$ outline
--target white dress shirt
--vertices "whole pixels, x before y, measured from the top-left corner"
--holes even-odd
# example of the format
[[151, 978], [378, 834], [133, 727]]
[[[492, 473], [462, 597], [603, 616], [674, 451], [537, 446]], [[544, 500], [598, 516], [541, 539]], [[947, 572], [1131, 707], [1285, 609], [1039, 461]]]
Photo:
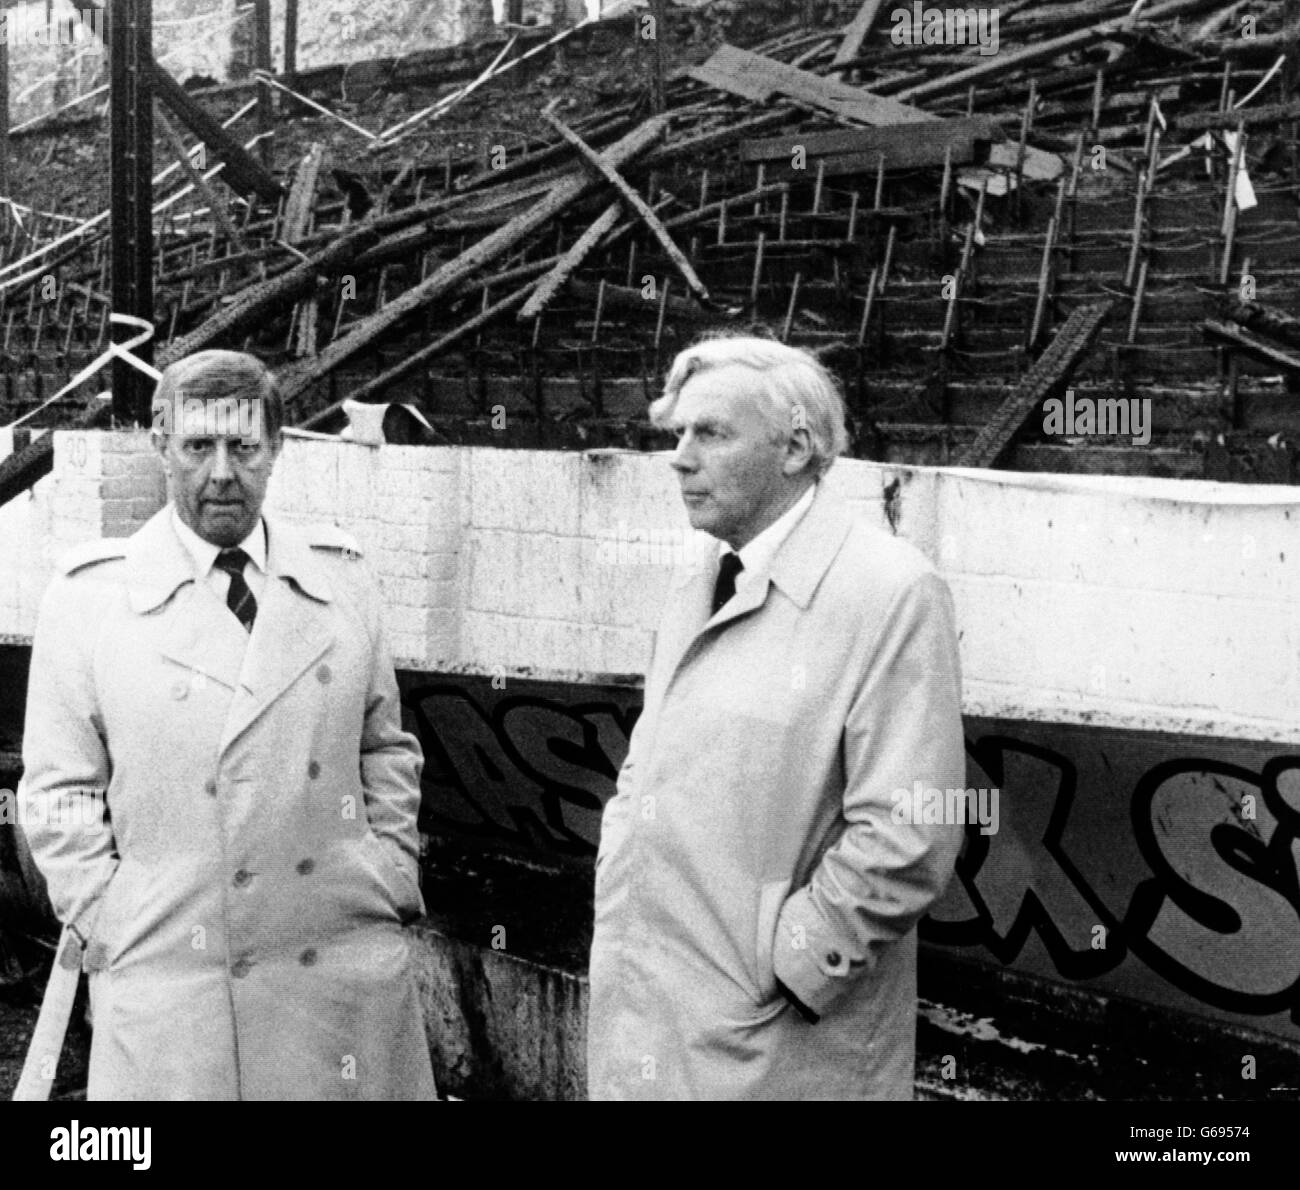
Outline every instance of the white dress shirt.
[[781, 546], [812, 504], [817, 486], [815, 481], [792, 507], [738, 551], [734, 551], [725, 543], [719, 544], [719, 559], [729, 552], [737, 552], [743, 568], [736, 577], [737, 591], [747, 587], [752, 583], [764, 580]]
[[[173, 504], [172, 511], [173, 524], [180, 539], [194, 561], [197, 580], [206, 584], [225, 604], [231, 580], [229, 574], [215, 566], [216, 558], [224, 548], [203, 539], [184, 523]], [[267, 544], [264, 524], [260, 516], [254, 528], [238, 547], [248, 555], [249, 561], [244, 568], [244, 578], [254, 598], [260, 602], [266, 582]]]

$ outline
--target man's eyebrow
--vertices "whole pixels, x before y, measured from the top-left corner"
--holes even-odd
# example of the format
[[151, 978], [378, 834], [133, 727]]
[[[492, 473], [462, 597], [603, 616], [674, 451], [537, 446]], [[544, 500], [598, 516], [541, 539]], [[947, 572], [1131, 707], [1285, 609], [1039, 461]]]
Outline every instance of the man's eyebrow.
[[697, 433], [703, 430], [715, 431], [726, 428], [727, 423], [715, 414], [711, 413], [704, 413], [691, 420], [673, 418], [669, 424], [669, 428], [677, 433], [689, 427], [695, 428]]

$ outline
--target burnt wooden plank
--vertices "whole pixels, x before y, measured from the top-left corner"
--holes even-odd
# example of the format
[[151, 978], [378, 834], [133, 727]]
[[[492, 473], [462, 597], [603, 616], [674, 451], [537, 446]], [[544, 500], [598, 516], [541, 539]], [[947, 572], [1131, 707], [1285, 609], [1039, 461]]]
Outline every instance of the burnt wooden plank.
[[808, 158], [826, 161], [826, 173], [859, 172], [846, 166], [861, 161], [872, 170], [883, 153], [886, 168], [906, 168], [929, 165], [942, 165], [949, 150], [953, 164], [967, 164], [975, 159], [976, 140], [1001, 140], [1003, 132], [996, 122], [984, 116], [965, 119], [933, 121], [923, 129], [908, 125], [841, 130], [744, 141], [741, 147], [741, 159], [746, 162], [790, 162], [795, 147], [802, 147]]
[[858, 129], [843, 129], [826, 132], [794, 134], [785, 137], [745, 140], [741, 146], [742, 160], [749, 162], [772, 160], [790, 156], [791, 145], [802, 144], [810, 157], [883, 150], [888, 153], [892, 148], [921, 140], [938, 147], [938, 162], [943, 161], [943, 147], [946, 143], [965, 139], [997, 141], [1004, 139], [1004, 133], [999, 123], [987, 116], [931, 121], [924, 130], [906, 126], [888, 126]]
[[[596, 182], [585, 173], [556, 183], [548, 195], [456, 257], [440, 265], [427, 279], [405, 292], [328, 345], [317, 357], [281, 372], [280, 378], [286, 405], [379, 338], [492, 263], [595, 188]], [[652, 118], [607, 149], [601, 156], [612, 166], [621, 166], [649, 148], [666, 131], [667, 119], [661, 116]]]
[[559, 119], [549, 108], [541, 114], [561, 135], [570, 144], [579, 151], [585, 163], [614, 187], [627, 207], [644, 222], [692, 291], [703, 302], [709, 302], [708, 292], [690, 264], [644, 199], [623, 179], [618, 170]]
[[884, 0], [865, 0], [848, 28], [832, 62], [832, 69], [840, 69], [857, 56], [879, 13]]
[[1276, 340], [1300, 351], [1300, 320], [1285, 311], [1257, 302], [1240, 302], [1233, 304], [1229, 311], [1231, 319], [1249, 330]]
[[872, 125], [904, 124], [936, 120], [931, 114], [893, 99], [874, 95], [862, 89], [790, 66], [725, 43], [704, 63], [689, 70], [689, 76], [706, 84], [756, 102], [764, 102], [778, 94], [832, 113]]
[[1252, 335], [1231, 323], [1223, 323], [1213, 320], [1205, 320], [1202, 324], [1203, 331], [1209, 336], [1260, 361], [1274, 366], [1291, 375], [1300, 374], [1300, 356], [1284, 350]]
[[959, 466], [994, 467], [1009, 451], [1016, 435], [1044, 399], [1068, 380], [1071, 373], [1090, 348], [1113, 304], [1110, 299], [1097, 303], [1077, 307], [1059, 328], [1051, 343], [1035, 362], [989, 423], [959, 459]]

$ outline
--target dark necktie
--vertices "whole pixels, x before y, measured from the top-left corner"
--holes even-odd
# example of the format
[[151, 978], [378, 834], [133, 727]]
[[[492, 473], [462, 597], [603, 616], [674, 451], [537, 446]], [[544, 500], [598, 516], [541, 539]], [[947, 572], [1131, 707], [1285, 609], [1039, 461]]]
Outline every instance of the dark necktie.
[[244, 577], [244, 568], [250, 559], [242, 549], [221, 550], [214, 564], [230, 576], [230, 582], [227, 598], [227, 605], [247, 631], [251, 632], [257, 610], [257, 603]]
[[744, 567], [737, 553], [727, 552], [721, 557], [712, 603], [712, 613], [716, 614], [732, 597], [735, 593], [737, 575]]

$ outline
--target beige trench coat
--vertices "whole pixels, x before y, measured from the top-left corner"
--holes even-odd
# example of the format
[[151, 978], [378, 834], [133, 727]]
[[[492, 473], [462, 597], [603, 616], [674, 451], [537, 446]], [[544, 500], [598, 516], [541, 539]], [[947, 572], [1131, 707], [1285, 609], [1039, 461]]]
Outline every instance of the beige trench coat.
[[[593, 1098], [911, 1098], [914, 1072], [916, 922], [944, 890], [960, 848], [961, 825], [895, 822], [896, 789], [961, 787], [965, 773], [956, 632], [949, 590], [921, 554], [909, 545], [859, 522], [844, 503], [822, 490], [779, 550], [769, 580], [742, 590], [718, 615], [709, 616], [717, 553], [681, 576], [670, 596], [647, 677], [644, 705], [614, 797], [605, 809], [597, 872], [588, 1045], [589, 1092]], [[778, 992], [778, 978], [822, 1019], [808, 1024]]]
[[268, 575], [251, 637], [206, 584], [195, 584], [191, 559], [174, 531], [168, 506], [130, 538], [90, 543], [67, 560], [43, 600], [33, 650], [19, 799], [31, 849], [60, 920], [72, 923], [86, 940], [93, 1021], [89, 1098], [340, 1099], [428, 1098], [434, 1094], [429, 1053], [402, 924], [423, 911], [417, 880], [418, 743], [401, 729], [398, 691], [381, 630], [379, 595], [351, 539], [334, 527], [303, 535], [268, 517]]

